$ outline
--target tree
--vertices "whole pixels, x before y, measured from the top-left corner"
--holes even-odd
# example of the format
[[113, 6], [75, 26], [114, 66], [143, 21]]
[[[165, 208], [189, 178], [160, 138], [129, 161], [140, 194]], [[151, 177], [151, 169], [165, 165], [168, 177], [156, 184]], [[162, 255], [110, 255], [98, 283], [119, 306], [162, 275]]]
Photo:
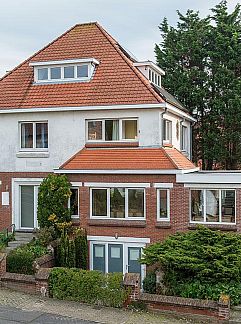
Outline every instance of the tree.
[[64, 175], [55, 175], [51, 174], [43, 180], [39, 188], [38, 199], [38, 209], [37, 213], [38, 221], [40, 228], [52, 226], [58, 224], [64, 224], [71, 221], [71, 212], [68, 206], [68, 202], [71, 195], [71, 185], [66, 176]]
[[213, 15], [202, 19], [199, 17], [199, 13], [188, 10], [185, 16], [178, 12], [179, 21], [176, 28], [169, 25], [165, 17], [159, 28], [163, 39], [160, 46], [156, 45], [155, 50], [158, 65], [167, 72], [163, 82], [164, 87], [171, 92], [187, 107], [189, 111], [197, 120], [193, 134], [195, 143], [193, 154], [194, 161], [202, 160], [203, 169], [211, 169], [216, 161], [221, 167], [236, 168], [241, 159], [240, 144], [241, 125], [240, 120], [241, 108], [240, 85], [240, 53], [241, 49], [240, 34], [241, 27], [240, 20], [240, 8], [238, 4], [233, 13], [228, 14], [227, 1], [223, 1], [212, 10]]

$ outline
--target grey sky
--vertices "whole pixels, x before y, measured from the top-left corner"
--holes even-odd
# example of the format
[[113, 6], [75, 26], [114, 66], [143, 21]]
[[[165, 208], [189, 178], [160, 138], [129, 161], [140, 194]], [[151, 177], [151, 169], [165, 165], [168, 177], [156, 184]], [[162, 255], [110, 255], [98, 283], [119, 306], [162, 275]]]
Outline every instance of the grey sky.
[[[218, 0], [203, 0], [199, 1], [185, 0], [85, 0], [0, 0], [0, 77], [38, 50], [68, 29], [77, 23], [93, 21], [97, 21], [115, 38], [126, 48], [132, 52], [139, 59], [150, 59], [155, 60], [153, 49], [155, 43], [160, 42], [160, 34], [158, 28], [159, 24], [166, 15], [170, 23], [175, 24], [177, 20], [176, 9], [184, 13], [189, 9], [199, 10], [202, 15], [206, 15], [210, 9], [218, 3]], [[230, 10], [232, 10], [239, 0], [228, 0]]]

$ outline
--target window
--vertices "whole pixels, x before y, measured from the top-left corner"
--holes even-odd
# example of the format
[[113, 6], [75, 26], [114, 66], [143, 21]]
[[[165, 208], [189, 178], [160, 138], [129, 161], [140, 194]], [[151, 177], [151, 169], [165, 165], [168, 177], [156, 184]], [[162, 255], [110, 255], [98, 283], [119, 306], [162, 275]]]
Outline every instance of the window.
[[138, 141], [138, 132], [137, 119], [107, 119], [105, 120], [93, 120], [87, 121], [87, 140], [90, 141]]
[[89, 74], [90, 74], [89, 70], [93, 70], [94, 69], [90, 67], [90, 64], [84, 64], [80, 65], [70, 65], [56, 66], [40, 68], [37, 68], [37, 72], [35, 78], [35, 82], [42, 81], [46, 81], [51, 82], [51, 81], [72, 80], [78, 80], [89, 79]]
[[78, 188], [71, 188], [71, 196], [69, 200], [69, 207], [71, 211], [72, 218], [78, 218], [79, 216], [79, 192]]
[[48, 147], [48, 123], [46, 122], [23, 122], [21, 123], [20, 124], [20, 131], [21, 135], [20, 144], [20, 148], [24, 150], [29, 150], [33, 149], [36, 150], [40, 150], [47, 149]]
[[170, 191], [167, 189], [158, 189], [157, 192], [157, 219], [160, 221], [169, 221], [170, 219]]
[[188, 130], [186, 126], [182, 126], [181, 137], [181, 150], [187, 152], [188, 150]]
[[163, 120], [163, 140], [167, 142], [172, 143], [172, 122], [168, 120], [164, 119]]
[[145, 189], [115, 188], [92, 188], [91, 191], [91, 217], [118, 218], [116, 219], [133, 218], [145, 218], [145, 195], [144, 197]]
[[235, 190], [227, 189], [228, 190], [222, 189], [196, 189], [191, 191], [191, 221], [194, 222], [220, 223], [235, 223], [236, 203], [236, 197]]
[[160, 75], [152, 70], [153, 69], [149, 69], [149, 74], [148, 72], [149, 79], [152, 83], [160, 87]]

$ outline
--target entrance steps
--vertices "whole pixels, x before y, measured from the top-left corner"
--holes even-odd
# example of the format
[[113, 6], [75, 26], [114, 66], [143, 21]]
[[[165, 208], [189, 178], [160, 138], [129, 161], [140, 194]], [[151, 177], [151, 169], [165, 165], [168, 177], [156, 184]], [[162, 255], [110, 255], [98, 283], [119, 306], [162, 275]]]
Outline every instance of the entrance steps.
[[5, 252], [8, 253], [12, 250], [13, 250], [20, 246], [28, 243], [34, 238], [34, 234], [31, 232], [15, 232], [15, 240], [13, 241], [8, 242], [8, 246], [5, 248]]

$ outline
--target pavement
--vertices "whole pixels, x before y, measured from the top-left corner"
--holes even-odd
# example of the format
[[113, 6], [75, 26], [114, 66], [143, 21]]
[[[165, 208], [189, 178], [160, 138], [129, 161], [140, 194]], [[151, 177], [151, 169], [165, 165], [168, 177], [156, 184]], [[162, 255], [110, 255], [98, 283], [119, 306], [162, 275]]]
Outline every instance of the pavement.
[[44, 298], [37, 296], [0, 288], [0, 324], [32, 323], [37, 324], [43, 323], [46, 324], [64, 323], [89, 324], [94, 324], [98, 323], [107, 324], [160, 324], [160, 323], [167, 324], [207, 323], [207, 320], [195, 320], [184, 317], [186, 316], [177, 317], [166, 315], [149, 313], [147, 312], [135, 311], [105, 307], [101, 307], [84, 304], [76, 302], [58, 300], [50, 298]]

